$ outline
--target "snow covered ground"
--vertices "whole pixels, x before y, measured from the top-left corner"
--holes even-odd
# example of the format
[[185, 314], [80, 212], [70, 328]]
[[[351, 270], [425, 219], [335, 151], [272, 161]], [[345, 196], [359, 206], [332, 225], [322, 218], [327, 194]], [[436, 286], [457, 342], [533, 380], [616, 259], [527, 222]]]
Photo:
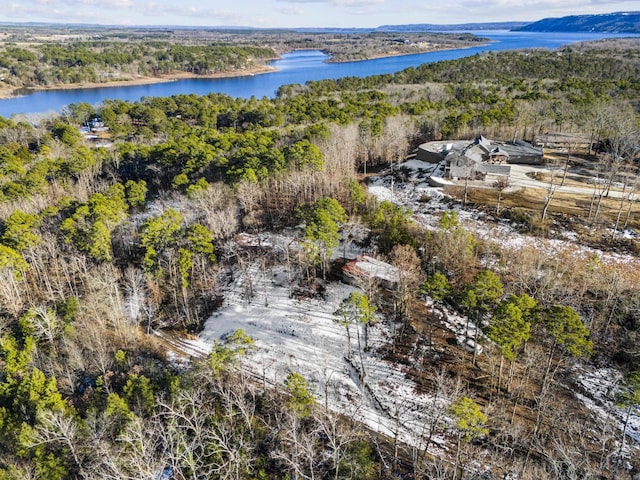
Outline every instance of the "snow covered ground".
[[[620, 372], [611, 368], [593, 368], [583, 367], [577, 376], [578, 385], [582, 388], [582, 393], [576, 391], [576, 396], [602, 421], [613, 421], [620, 429], [624, 424], [628, 410], [616, 404], [616, 398], [619, 394], [623, 378]], [[640, 405], [636, 405], [631, 412], [627, 427], [627, 435], [636, 441], [640, 443]]]
[[[327, 404], [331, 410], [350, 416], [375, 430], [422, 449], [429, 419], [429, 412], [449, 404], [454, 398], [436, 398], [416, 391], [416, 385], [408, 378], [402, 366], [383, 360], [378, 353], [379, 348], [389, 343], [397, 326], [382, 317], [369, 331], [370, 350], [359, 355], [355, 327], [351, 331], [353, 355], [349, 360], [346, 329], [338, 323], [334, 313], [355, 287], [340, 282], [328, 283], [322, 298], [307, 298], [294, 294], [294, 282], [285, 266], [266, 267], [257, 260], [234, 270], [227, 286], [223, 286], [224, 304], [206, 323], [203, 331], [196, 340], [186, 342], [182, 348], [194, 355], [205, 355], [214, 343], [237, 329], [243, 329], [255, 342], [255, 348], [245, 360], [246, 367], [259, 379], [267, 384], [282, 384], [289, 372], [297, 372], [304, 377], [321, 405]], [[382, 175], [372, 181], [369, 191], [380, 199], [388, 200], [411, 209], [417, 221], [427, 228], [436, 228], [443, 210], [456, 209], [463, 225], [475, 234], [515, 249], [530, 245], [547, 250], [552, 253], [562, 248], [581, 248], [570, 239], [551, 241], [521, 235], [507, 223], [486, 223], [478, 212], [464, 212], [438, 189], [427, 184], [428, 175], [437, 173], [432, 165], [414, 160], [402, 166], [409, 172], [408, 182], [391, 184], [389, 177]], [[598, 414], [619, 417], [610, 396], [592, 393], [608, 387], [602, 382], [595, 387], [592, 382], [611, 380], [613, 375], [586, 374], [579, 380], [585, 382], [584, 391], [579, 397]], [[474, 331], [465, 332], [467, 325], [465, 317], [447, 311], [443, 318], [461, 343], [473, 348]], [[294, 241], [294, 236], [264, 234], [260, 239], [260, 246], [284, 252]], [[634, 257], [593, 251], [599, 254], [602, 260], [638, 262]], [[447, 442], [442, 435], [435, 438], [431, 451], [447, 452]], [[640, 417], [633, 416], [630, 431], [637, 440], [640, 433]], [[344, 245], [349, 259], [361, 253], [353, 243]], [[244, 246], [250, 245], [252, 240], [244, 238]]]
[[[337, 323], [338, 317], [334, 315], [340, 304], [356, 287], [338, 282], [328, 284], [322, 298], [298, 298], [291, 295], [291, 286], [285, 266], [263, 269], [257, 263], [250, 266], [245, 274], [238, 275], [226, 291], [223, 307], [207, 320], [203, 331], [195, 342], [201, 351], [205, 351], [215, 342], [237, 329], [243, 329], [255, 342], [255, 348], [245, 360], [245, 365], [259, 380], [269, 384], [282, 384], [288, 374], [292, 372], [300, 373], [308, 382], [321, 406], [326, 402], [331, 410], [350, 416], [376, 431], [415, 445], [421, 445], [420, 437], [425, 428], [424, 414], [435, 400], [431, 397], [416, 392], [414, 383], [406, 378], [402, 368], [380, 358], [376, 353], [379, 348], [389, 343], [395, 326], [381, 319], [369, 330], [369, 351], [359, 354], [355, 326], [351, 326], [352, 358], [348, 359], [347, 335], [345, 327]], [[254, 296], [249, 298], [246, 287], [247, 275], [252, 279]]]
[[[491, 241], [505, 248], [516, 251], [525, 247], [533, 247], [546, 253], [551, 257], [559, 256], [568, 251], [573, 255], [588, 257], [596, 254], [604, 263], [609, 262], [640, 265], [640, 259], [634, 255], [603, 251], [582, 245], [570, 234], [564, 235], [565, 239], [548, 239], [521, 234], [516, 229], [516, 225], [506, 220], [489, 220], [484, 212], [465, 208], [442, 193], [442, 188], [430, 186], [427, 180], [430, 172], [440, 173], [441, 166], [415, 160], [411, 160], [394, 167], [407, 173], [407, 181], [402, 183], [394, 182], [392, 190], [390, 176], [384, 172], [370, 181], [369, 192], [381, 200], [387, 200], [411, 210], [416, 221], [422, 226], [429, 229], [436, 229], [443, 212], [447, 210], [455, 210], [463, 227], [481, 239]], [[628, 237], [633, 235], [629, 232], [619, 232], [621, 236]], [[426, 197], [430, 201], [424, 201]]]
[[[408, 173], [406, 182], [401, 184], [395, 183], [392, 191], [390, 177], [383, 174], [372, 181], [368, 190], [380, 200], [387, 200], [411, 210], [416, 221], [425, 228], [436, 229], [444, 210], [456, 210], [462, 226], [479, 238], [499, 244], [503, 248], [516, 252], [521, 249], [532, 247], [545, 253], [550, 257], [560, 258], [569, 251], [573, 257], [587, 258], [596, 255], [604, 263], [613, 263], [640, 266], [640, 260], [637, 256], [604, 251], [582, 245], [570, 235], [566, 235], [564, 239], [547, 239], [520, 234], [510, 222], [487, 221], [486, 216], [482, 211], [465, 210], [442, 193], [442, 189], [429, 186], [424, 179], [429, 171], [424, 162], [410, 161], [400, 165]], [[575, 392], [576, 397], [586, 405], [602, 421], [613, 421], [620, 431], [624, 424], [626, 412], [616, 406], [615, 398], [622, 376], [620, 372], [610, 368], [600, 369], [584, 367], [578, 378], [578, 382], [583, 388], [583, 392]], [[640, 443], [640, 405], [632, 411], [627, 428], [627, 435]], [[450, 312], [448, 316], [453, 325], [447, 325], [455, 333], [459, 343], [463, 345], [465, 319]], [[428, 202], [419, 201], [425, 197], [431, 198]]]

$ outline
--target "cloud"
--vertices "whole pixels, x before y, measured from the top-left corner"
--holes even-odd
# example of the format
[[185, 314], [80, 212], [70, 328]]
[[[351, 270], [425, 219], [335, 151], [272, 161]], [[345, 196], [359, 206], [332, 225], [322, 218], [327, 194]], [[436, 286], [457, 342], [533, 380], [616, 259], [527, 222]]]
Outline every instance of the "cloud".
[[243, 8], [250, 0], [238, 0], [233, 4], [229, 4], [224, 8], [207, 7], [207, 3], [194, 0], [183, 0], [176, 2], [169, 0], [25, 0], [20, 3], [15, 0], [2, 7], [2, 16], [9, 21], [23, 22], [38, 21], [36, 22], [83, 23], [133, 25], [167, 24], [182, 25], [252, 25], [259, 26], [272, 19], [258, 13], [256, 8]]
[[629, 3], [633, 3], [634, 5], [634, 10], [636, 10], [637, 2], [637, 0], [618, 0], [614, 2], [610, 0], [592, 0], [587, 3], [597, 5], [605, 4], [603, 5], [610, 5], [613, 3], [618, 4]]
[[[427, 1], [422, 0], [413, 2], [413, 15], [408, 11], [402, 11], [402, 18], [413, 17], [413, 20], [404, 23], [438, 23], [443, 24], [470, 23], [500, 21], [536, 21], [542, 18], [585, 14], [606, 13], [625, 9], [625, 3], [633, 0], [524, 0], [462, 0], [454, 0], [449, 2]], [[402, 23], [402, 19], [400, 22], [394, 20], [394, 23]], [[399, 14], [396, 18], [400, 18]]]
[[279, 13], [285, 15], [295, 15], [299, 16], [305, 14], [305, 11], [297, 5], [290, 5], [292, 6], [276, 7], [274, 10]]
[[612, 12], [623, 7], [624, 3], [638, 2], [635, 0], [591, 0], [587, 1], [581, 0], [528, 0], [524, 2], [520, 0], [460, 0], [452, 4], [448, 4], [449, 12], [454, 8], [464, 12], [467, 18], [477, 13], [483, 17], [484, 21], [493, 14], [502, 18], [510, 17], [515, 19], [529, 16], [531, 21], [544, 17], [587, 14]]
[[249, 22], [254, 23], [261, 23], [259, 18], [254, 18], [242, 10], [233, 10], [213, 8], [201, 8], [197, 6], [171, 4], [171, 5], [149, 2], [143, 8], [141, 13], [146, 16], [155, 17], [165, 17], [169, 19], [167, 23], [179, 23], [179, 18], [198, 19], [200, 24], [208, 24], [227, 23], [232, 24], [245, 25]]
[[[131, 8], [134, 6], [132, 1], [128, 0], [105, 0], [101, 2], [97, 0], [96, 4], [101, 5], [110, 9], [113, 8]], [[91, 0], [92, 4], [96, 0]]]
[[343, 7], [360, 7], [365, 6], [382, 4], [386, 0], [276, 0], [278, 1], [286, 3], [302, 4], [319, 3], [323, 3], [336, 6]]
[[301, 4], [322, 3], [331, 4], [333, 0], [276, 0], [279, 2], [286, 3]]
[[58, 10], [65, 9], [70, 10], [72, 6], [87, 8], [85, 7], [97, 7], [102, 10], [109, 10], [115, 8], [130, 8], [134, 6], [133, 0], [67, 0], [65, 3], [58, 0], [33, 0], [34, 4], [46, 6], [52, 6]]
[[100, 20], [108, 19], [114, 10], [126, 9], [132, 6], [131, 0], [68, 0], [64, 2], [57, 0], [26, 0], [19, 4], [13, 3], [3, 6], [2, 13], [5, 17], [24, 22], [32, 21], [73, 22], [88, 20], [98, 24]]
[[437, 0], [236, 0], [229, 2], [194, 0], [6, 0], [2, 7], [2, 16], [6, 21], [23, 22], [54, 22], [150, 25], [154, 24], [173, 25], [201, 25], [296, 26], [300, 23], [318, 27], [349, 23], [353, 22], [352, 26], [373, 26], [381, 24], [424, 23], [462, 23], [500, 21], [533, 21], [546, 17], [558, 17], [566, 15], [604, 13], [634, 9], [638, 0], [455, 0], [448, 2]]
[[28, 14], [32, 7], [22, 4], [23, 5], [15, 4], [10, 4], [4, 6], [2, 10], [2, 15], [9, 17], [21, 17]]
[[332, 2], [334, 5], [348, 7], [364, 7], [378, 5], [383, 4], [385, 0], [333, 0]]

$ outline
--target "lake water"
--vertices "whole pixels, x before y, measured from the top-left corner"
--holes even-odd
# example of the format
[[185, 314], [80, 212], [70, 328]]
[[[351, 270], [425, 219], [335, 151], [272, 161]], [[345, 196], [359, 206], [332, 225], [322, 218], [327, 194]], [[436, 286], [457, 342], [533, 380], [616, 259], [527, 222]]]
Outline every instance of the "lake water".
[[108, 98], [129, 101], [137, 101], [146, 96], [168, 96], [180, 94], [190, 94], [205, 95], [212, 92], [223, 93], [236, 97], [273, 97], [280, 86], [288, 84], [303, 84], [308, 81], [349, 76], [365, 77], [377, 74], [393, 73], [426, 63], [460, 58], [483, 52], [528, 48], [545, 48], [554, 49], [570, 43], [606, 38], [627, 37], [631, 35], [588, 33], [548, 33], [491, 31], [474, 33], [492, 40], [491, 44], [471, 48], [383, 58], [365, 61], [342, 63], [326, 63], [327, 56], [320, 51], [298, 51], [283, 55], [281, 59], [271, 63], [278, 71], [259, 75], [213, 79], [186, 79], [158, 84], [43, 91], [10, 99], [0, 100], [0, 115], [8, 118], [15, 114], [58, 112], [66, 105], [83, 102], [96, 105]]

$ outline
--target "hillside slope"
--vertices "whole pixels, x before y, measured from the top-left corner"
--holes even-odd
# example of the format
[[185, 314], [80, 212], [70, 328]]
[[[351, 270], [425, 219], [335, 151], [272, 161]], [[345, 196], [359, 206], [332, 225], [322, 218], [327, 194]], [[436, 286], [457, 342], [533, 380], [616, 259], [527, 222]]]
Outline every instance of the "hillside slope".
[[384, 25], [380, 26], [375, 30], [386, 32], [424, 32], [466, 31], [491, 30], [515, 30], [527, 26], [530, 22], [521, 22], [514, 21], [510, 22], [475, 23], [453, 24], [417, 24], [395, 25]]
[[640, 33], [640, 12], [617, 12], [608, 14], [588, 15], [579, 15], [556, 18], [548, 18], [514, 29], [518, 31], [543, 32], [600, 32], [623, 33]]

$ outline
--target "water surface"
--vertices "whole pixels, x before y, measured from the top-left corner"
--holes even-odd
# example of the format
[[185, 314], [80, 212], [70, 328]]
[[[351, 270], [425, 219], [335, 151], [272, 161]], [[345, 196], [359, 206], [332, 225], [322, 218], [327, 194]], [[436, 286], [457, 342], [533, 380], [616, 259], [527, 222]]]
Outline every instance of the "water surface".
[[186, 79], [156, 84], [41, 91], [15, 98], [0, 100], [0, 115], [6, 117], [16, 114], [58, 112], [69, 104], [82, 102], [96, 105], [107, 99], [118, 99], [128, 101], [137, 101], [146, 96], [168, 96], [180, 94], [191, 94], [204, 95], [214, 92], [242, 98], [259, 97], [273, 97], [280, 86], [293, 83], [303, 84], [308, 81], [349, 76], [364, 77], [379, 74], [394, 73], [409, 67], [415, 67], [425, 63], [461, 58], [483, 52], [529, 48], [543, 48], [554, 49], [567, 44], [604, 38], [628, 37], [632, 35], [593, 33], [567, 33], [485, 31], [473, 33], [492, 39], [490, 44], [469, 48], [383, 58], [364, 61], [343, 63], [326, 63], [327, 56], [318, 50], [298, 51], [286, 54], [271, 64], [277, 71], [263, 74], [239, 77], [208, 79]]

